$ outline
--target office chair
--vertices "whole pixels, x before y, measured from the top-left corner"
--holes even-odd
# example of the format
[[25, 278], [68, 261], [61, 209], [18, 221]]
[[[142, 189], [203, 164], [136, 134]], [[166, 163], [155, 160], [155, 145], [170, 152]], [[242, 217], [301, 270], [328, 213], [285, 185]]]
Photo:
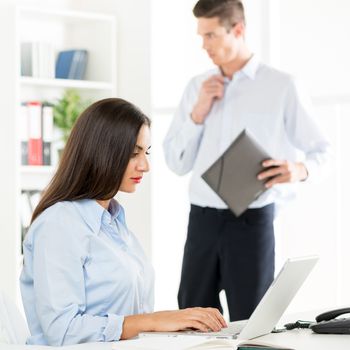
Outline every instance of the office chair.
[[25, 344], [26, 340], [29, 335], [29, 330], [26, 322], [14, 303], [10, 299], [10, 298], [0, 291], [0, 343], [15, 344]]

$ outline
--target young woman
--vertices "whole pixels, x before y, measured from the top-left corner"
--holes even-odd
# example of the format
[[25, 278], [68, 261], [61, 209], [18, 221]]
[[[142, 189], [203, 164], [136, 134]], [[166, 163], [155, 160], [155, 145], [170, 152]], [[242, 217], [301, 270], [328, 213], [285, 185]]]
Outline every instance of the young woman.
[[24, 243], [24, 267], [20, 278], [22, 298], [31, 334], [27, 344], [65, 345], [96, 341], [114, 341], [133, 337], [142, 331], [175, 331], [190, 327], [204, 331], [210, 330], [217, 331], [227, 325], [217, 308], [193, 308], [175, 311], [153, 312], [153, 271], [137, 239], [127, 228], [123, 208], [114, 198], [118, 191], [132, 193], [141, 181], [144, 173], [149, 170], [148, 156], [150, 147], [150, 120], [135, 106], [121, 99], [111, 98], [96, 102], [84, 111], [75, 124], [66, 146], [58, 169], [33, 214], [32, 223]]

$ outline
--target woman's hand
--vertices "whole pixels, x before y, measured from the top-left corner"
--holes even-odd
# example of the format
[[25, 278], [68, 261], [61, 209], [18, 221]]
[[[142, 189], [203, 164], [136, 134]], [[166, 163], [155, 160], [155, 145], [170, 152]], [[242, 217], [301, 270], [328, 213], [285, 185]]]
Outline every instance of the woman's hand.
[[173, 311], [163, 311], [147, 314], [134, 315], [125, 317], [121, 339], [128, 339], [135, 336], [143, 331], [156, 331], [160, 332], [185, 330], [183, 329], [190, 328], [205, 332], [212, 331], [216, 332], [227, 326], [226, 322], [218, 309], [212, 308], [206, 308], [197, 307], [191, 308]]
[[212, 308], [204, 308], [197, 307], [191, 308], [173, 311], [163, 311], [150, 314], [152, 325], [152, 331], [176, 331], [191, 328], [205, 332], [212, 331], [220, 331], [223, 327], [227, 327], [227, 324], [218, 309]]

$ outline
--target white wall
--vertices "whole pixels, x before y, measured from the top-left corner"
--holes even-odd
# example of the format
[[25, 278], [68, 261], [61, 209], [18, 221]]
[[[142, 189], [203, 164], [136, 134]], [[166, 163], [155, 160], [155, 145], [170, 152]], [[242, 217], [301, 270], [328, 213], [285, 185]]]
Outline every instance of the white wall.
[[310, 87], [312, 95], [334, 95], [350, 93], [350, 72], [349, 68], [350, 56], [350, 51], [348, 43], [350, 9], [349, 0], [335, 0], [331, 2], [326, 0], [311, 1], [295, 0], [280, 1], [281, 45], [281, 67], [304, 77]]
[[338, 305], [350, 303], [349, 257], [343, 248], [349, 245], [349, 226], [346, 221], [348, 207], [347, 202], [350, 192], [346, 175], [349, 170], [347, 151], [350, 147], [350, 142], [347, 136], [350, 129], [350, 87], [349, 83], [350, 73], [348, 66], [350, 53], [347, 36], [350, 30], [350, 5], [348, 1], [338, 0], [331, 2], [323, 0], [317, 1], [286, 0], [279, 3], [279, 14], [280, 40], [278, 44], [280, 50], [279, 57], [279, 65], [281, 69], [291, 72], [301, 78], [312, 96], [315, 108], [321, 124], [327, 132], [333, 144], [334, 157], [330, 176], [319, 185], [302, 186], [299, 198], [279, 219], [278, 248], [278, 263], [280, 264], [284, 257], [291, 255], [298, 255], [315, 252], [320, 256], [320, 260], [313, 273], [292, 306], [300, 309], [304, 307], [313, 308], [328, 304]]

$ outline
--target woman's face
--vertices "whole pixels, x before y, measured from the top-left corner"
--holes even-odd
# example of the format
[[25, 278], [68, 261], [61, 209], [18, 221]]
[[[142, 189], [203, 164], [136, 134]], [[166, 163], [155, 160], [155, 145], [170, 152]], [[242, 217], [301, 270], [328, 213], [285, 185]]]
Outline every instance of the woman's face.
[[149, 172], [149, 163], [148, 158], [150, 146], [150, 130], [147, 125], [143, 125], [140, 130], [137, 140], [135, 148], [126, 170], [124, 174], [120, 188], [120, 191], [126, 192], [130, 193], [136, 191], [136, 185], [140, 183], [142, 179], [144, 172]]

